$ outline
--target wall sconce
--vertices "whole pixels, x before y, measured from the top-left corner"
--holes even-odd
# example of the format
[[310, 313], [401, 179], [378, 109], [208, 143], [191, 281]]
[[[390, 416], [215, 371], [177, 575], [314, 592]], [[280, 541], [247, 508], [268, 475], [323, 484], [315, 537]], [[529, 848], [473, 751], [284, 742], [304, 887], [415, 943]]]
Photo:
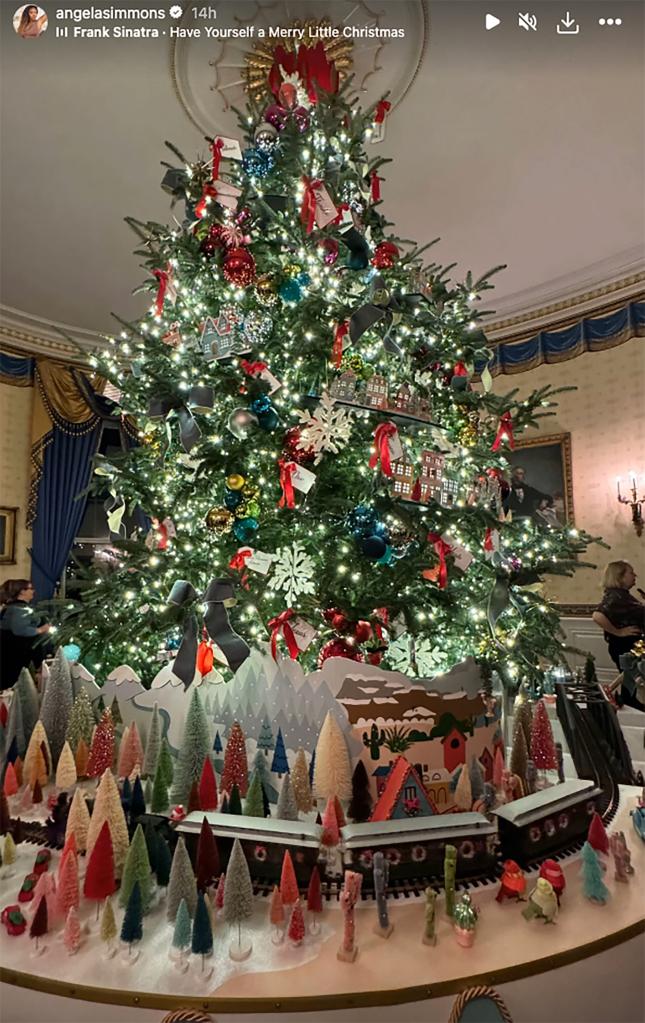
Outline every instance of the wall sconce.
[[632, 523], [637, 534], [640, 538], [643, 532], [643, 524], [642, 505], [645, 500], [645, 493], [639, 500], [638, 496], [636, 473], [630, 470], [629, 475], [630, 480], [629, 493], [628, 497], [622, 496], [620, 488], [620, 478], [616, 478], [617, 490], [617, 497], [619, 502], [630, 506], [632, 515]]

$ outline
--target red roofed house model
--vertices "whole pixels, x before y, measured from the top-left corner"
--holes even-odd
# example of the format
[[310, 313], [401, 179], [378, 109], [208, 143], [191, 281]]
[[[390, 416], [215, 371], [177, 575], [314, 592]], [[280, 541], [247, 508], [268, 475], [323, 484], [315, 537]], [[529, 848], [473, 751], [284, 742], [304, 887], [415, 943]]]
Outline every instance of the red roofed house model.
[[383, 821], [395, 819], [404, 819], [410, 817], [435, 815], [437, 810], [427, 793], [417, 772], [404, 756], [398, 755], [388, 775], [382, 792], [372, 812], [370, 821]]

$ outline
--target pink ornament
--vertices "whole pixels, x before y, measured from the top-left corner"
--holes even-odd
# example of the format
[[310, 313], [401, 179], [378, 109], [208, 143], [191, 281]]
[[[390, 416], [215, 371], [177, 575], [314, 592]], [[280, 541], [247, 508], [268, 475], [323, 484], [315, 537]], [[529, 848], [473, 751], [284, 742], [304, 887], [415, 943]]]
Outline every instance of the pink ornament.
[[272, 104], [266, 109], [264, 116], [265, 121], [280, 131], [284, 130], [288, 119], [288, 111], [282, 106], [278, 104]]
[[295, 106], [297, 98], [297, 91], [295, 86], [290, 83], [283, 82], [280, 86], [278, 93], [278, 99], [281, 104], [289, 109], [293, 109]]

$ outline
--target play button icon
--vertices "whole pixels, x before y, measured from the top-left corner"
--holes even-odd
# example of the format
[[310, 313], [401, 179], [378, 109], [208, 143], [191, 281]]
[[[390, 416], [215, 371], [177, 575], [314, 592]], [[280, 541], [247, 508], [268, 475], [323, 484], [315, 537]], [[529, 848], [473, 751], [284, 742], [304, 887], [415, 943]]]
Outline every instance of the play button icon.
[[492, 14], [488, 13], [485, 16], [485, 27], [487, 31], [496, 28], [500, 23], [500, 19]]

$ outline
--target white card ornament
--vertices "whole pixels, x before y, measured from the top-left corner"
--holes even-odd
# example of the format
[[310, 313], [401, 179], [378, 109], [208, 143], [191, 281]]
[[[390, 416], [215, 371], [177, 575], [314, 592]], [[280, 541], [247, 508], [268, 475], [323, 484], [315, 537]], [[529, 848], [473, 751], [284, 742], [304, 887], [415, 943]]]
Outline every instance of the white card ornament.
[[317, 634], [316, 628], [302, 618], [295, 618], [290, 623], [299, 651], [303, 652], [311, 645]]
[[338, 215], [338, 211], [333, 202], [324, 184], [321, 183], [312, 187], [316, 202], [315, 215], [315, 223], [318, 228], [322, 229], [336, 219]]
[[246, 567], [253, 571], [266, 575], [270, 570], [274, 559], [274, 555], [257, 550], [253, 550], [252, 555], [246, 561]]
[[385, 125], [385, 119], [379, 123], [372, 123], [372, 131], [369, 140], [371, 144], [378, 144], [384, 141], [386, 132]]
[[221, 157], [224, 159], [242, 160], [242, 153], [240, 143], [238, 139], [218, 136], [218, 139], [222, 142]]
[[107, 381], [104, 387], [103, 393], [103, 397], [118, 403], [122, 395], [122, 391], [115, 385], [108, 381]]
[[300, 492], [307, 494], [315, 483], [316, 479], [316, 475], [312, 472], [303, 466], [298, 464], [296, 470], [292, 473], [291, 481], [294, 488]]
[[241, 195], [241, 189], [234, 185], [218, 178], [212, 185], [216, 190], [216, 194], [215, 198], [218, 203], [226, 209], [233, 211], [237, 209], [238, 200]]
[[441, 538], [453, 549], [451, 553], [456, 567], [462, 571], [467, 571], [474, 558], [471, 552], [458, 542], [451, 537], [449, 533], [444, 533]]
[[269, 394], [273, 394], [282, 386], [280, 381], [274, 376], [268, 368], [267, 368], [259, 374], [260, 378], [268, 384], [269, 388]]
[[388, 438], [388, 443], [391, 460], [397, 461], [403, 458], [403, 449], [401, 440], [397, 431], [395, 434]]
[[168, 276], [166, 285], [165, 298], [171, 305], [175, 306], [177, 299], [177, 287], [174, 278], [174, 274], [169, 263], [168, 270]]

